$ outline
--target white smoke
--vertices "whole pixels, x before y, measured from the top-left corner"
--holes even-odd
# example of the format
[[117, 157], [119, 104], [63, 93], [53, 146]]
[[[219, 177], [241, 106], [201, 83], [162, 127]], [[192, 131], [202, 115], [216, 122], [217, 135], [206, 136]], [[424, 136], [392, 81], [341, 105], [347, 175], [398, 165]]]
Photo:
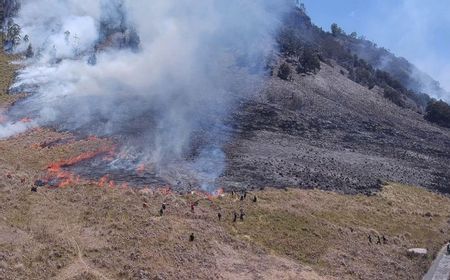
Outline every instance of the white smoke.
[[[286, 1], [268, 0], [243, 1], [239, 0], [153, 0], [23, 0], [21, 9], [15, 21], [22, 27], [23, 33], [28, 35], [36, 56], [27, 62], [27, 67], [19, 73], [15, 88], [34, 91], [32, 96], [20, 103], [11, 111], [12, 115], [32, 117], [38, 125], [50, 125], [69, 130], [83, 130], [102, 135], [114, 135], [129, 134], [138, 135], [139, 140], [131, 141], [126, 149], [140, 160], [159, 163], [185, 158], [197, 133], [203, 132], [206, 142], [198, 153], [199, 158], [191, 165], [201, 173], [205, 170], [223, 170], [224, 155], [219, 151], [223, 142], [222, 121], [237, 100], [254, 91], [261, 82], [265, 57], [274, 50], [274, 37], [281, 15], [286, 7]], [[139, 50], [125, 48], [117, 49], [112, 42], [117, 34], [104, 34], [104, 28], [124, 30], [125, 24], [140, 36]], [[9, 136], [15, 125], [11, 123], [0, 127], [0, 136]], [[216, 162], [217, 157], [221, 159], [217, 167], [206, 166], [201, 162]], [[19, 52], [29, 47], [27, 42], [18, 47]], [[201, 156], [216, 157], [210, 161], [206, 160]], [[122, 36], [132, 36], [126, 30]], [[90, 61], [95, 53], [95, 62]]]

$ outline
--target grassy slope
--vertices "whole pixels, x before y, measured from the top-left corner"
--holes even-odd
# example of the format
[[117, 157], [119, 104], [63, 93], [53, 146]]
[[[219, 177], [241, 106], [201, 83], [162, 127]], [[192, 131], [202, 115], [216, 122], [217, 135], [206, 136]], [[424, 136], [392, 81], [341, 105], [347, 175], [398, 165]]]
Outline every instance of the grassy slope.
[[12, 82], [14, 78], [15, 72], [18, 68], [17, 65], [14, 65], [10, 63], [12, 58], [6, 54], [2, 51], [0, 51], [0, 74], [1, 72], [0, 79], [0, 108], [6, 104], [9, 104], [14, 101], [18, 97], [11, 96], [6, 94], [8, 89]]
[[[390, 184], [377, 196], [346, 196], [322, 191], [289, 189], [285, 191], [269, 189], [258, 193], [258, 202], [254, 203], [249, 199], [242, 202], [228, 195], [213, 202], [202, 201], [193, 215], [189, 206], [197, 197], [118, 189], [104, 189], [94, 186], [75, 186], [56, 190], [40, 189], [38, 193], [30, 193], [30, 187], [50, 162], [73, 156], [109, 143], [104, 140], [74, 141], [50, 148], [41, 148], [36, 144], [69, 137], [46, 129], [38, 129], [12, 139], [0, 141], [0, 279], [214, 279], [218, 278], [235, 279], [420, 279], [435, 253], [448, 237], [450, 226], [450, 199], [419, 188]], [[407, 257], [405, 249], [418, 246], [432, 250], [427, 258]], [[389, 244], [381, 245], [368, 244], [367, 237], [369, 233], [386, 235]], [[231, 212], [245, 209], [247, 216], [244, 222], [232, 223]], [[1, 54], [1, 72], [12, 77], [13, 67], [5, 66], [7, 58]], [[168, 203], [168, 212], [159, 218], [158, 211], [163, 202]], [[187, 239], [192, 231], [197, 239], [191, 243]], [[219, 210], [225, 217], [220, 223], [216, 217]], [[10, 97], [2, 97], [8, 104]]]

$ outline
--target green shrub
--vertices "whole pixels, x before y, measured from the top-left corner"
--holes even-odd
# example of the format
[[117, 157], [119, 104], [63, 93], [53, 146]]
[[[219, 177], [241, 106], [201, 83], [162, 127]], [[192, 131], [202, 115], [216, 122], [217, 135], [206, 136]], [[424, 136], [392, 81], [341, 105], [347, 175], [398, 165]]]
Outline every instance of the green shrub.
[[292, 73], [291, 67], [286, 63], [283, 63], [280, 67], [279, 71], [278, 72], [278, 77], [284, 80], [290, 80]]
[[309, 48], [305, 48], [305, 49], [299, 59], [299, 64], [296, 69], [297, 73], [317, 73], [321, 68], [319, 57], [315, 51]]
[[438, 124], [438, 125], [450, 128], [450, 105], [445, 102], [441, 100], [440, 101], [432, 100], [428, 105], [426, 109], [425, 119], [431, 122]]
[[391, 88], [385, 88], [384, 93], [384, 97], [388, 99], [395, 104], [401, 107], [405, 107], [405, 103], [404, 102], [402, 93]]

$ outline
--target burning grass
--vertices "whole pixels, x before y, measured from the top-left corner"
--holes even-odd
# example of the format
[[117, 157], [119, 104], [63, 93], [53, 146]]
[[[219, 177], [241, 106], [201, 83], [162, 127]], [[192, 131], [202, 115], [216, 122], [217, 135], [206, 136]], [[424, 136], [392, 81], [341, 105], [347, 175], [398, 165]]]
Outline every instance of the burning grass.
[[[64, 168], [73, 166], [79, 163], [99, 156], [103, 156], [108, 157], [114, 154], [114, 148], [105, 146], [93, 151], [84, 152], [79, 155], [75, 157], [57, 162], [51, 163], [48, 167], [48, 175], [47, 182], [56, 181], [52, 183], [53, 186], [64, 187], [77, 184], [87, 183], [90, 181], [83, 179], [79, 176], [69, 171], [64, 170]], [[105, 176], [99, 179], [99, 186], [103, 187], [107, 182], [110, 187], [114, 187], [114, 182], [109, 180], [109, 182], [107, 176]], [[88, 141], [94, 141], [98, 138], [93, 139], [89, 137]]]

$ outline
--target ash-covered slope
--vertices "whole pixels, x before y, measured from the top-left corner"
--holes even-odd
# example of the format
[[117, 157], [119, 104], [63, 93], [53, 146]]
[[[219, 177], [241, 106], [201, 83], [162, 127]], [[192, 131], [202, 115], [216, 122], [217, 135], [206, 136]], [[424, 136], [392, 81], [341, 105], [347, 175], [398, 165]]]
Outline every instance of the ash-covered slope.
[[[446, 193], [450, 193], [450, 130], [427, 122], [423, 115], [430, 97], [420, 92], [419, 81], [413, 72], [418, 72], [410, 63], [389, 53], [383, 55], [391, 58], [391, 68], [400, 63], [405, 66], [396, 72], [388, 67], [380, 69], [379, 62], [383, 48], [377, 48], [373, 43], [347, 35], [337, 27], [331, 34], [314, 25], [303, 7], [291, 11], [286, 17], [278, 39], [281, 53], [270, 65], [272, 74], [263, 93], [257, 98], [244, 104], [231, 123], [240, 123], [235, 126], [239, 134], [228, 147], [228, 169], [222, 180], [228, 182], [243, 182], [250, 186], [274, 185], [280, 187], [292, 186], [315, 187], [352, 193], [369, 192], [378, 188], [384, 180], [422, 186]], [[359, 57], [364, 52], [367, 57]]]
[[[412, 110], [399, 107], [384, 97], [382, 88], [375, 87], [371, 90], [356, 83], [347, 78], [346, 70], [336, 64], [331, 66], [322, 63], [320, 71], [315, 75], [293, 74], [291, 81], [282, 80], [275, 75], [268, 81], [266, 89], [259, 98], [244, 104], [241, 111], [235, 115], [236, 127], [239, 134], [227, 148], [228, 154], [228, 169], [222, 178], [223, 181], [239, 186], [243, 182], [249, 186], [272, 186], [285, 187], [290, 186], [315, 187], [352, 193], [371, 191], [377, 189], [382, 181], [393, 181], [422, 186], [443, 192], [450, 193], [450, 130], [433, 125], [425, 121], [422, 115]], [[281, 57], [279, 64], [283, 62]]]

